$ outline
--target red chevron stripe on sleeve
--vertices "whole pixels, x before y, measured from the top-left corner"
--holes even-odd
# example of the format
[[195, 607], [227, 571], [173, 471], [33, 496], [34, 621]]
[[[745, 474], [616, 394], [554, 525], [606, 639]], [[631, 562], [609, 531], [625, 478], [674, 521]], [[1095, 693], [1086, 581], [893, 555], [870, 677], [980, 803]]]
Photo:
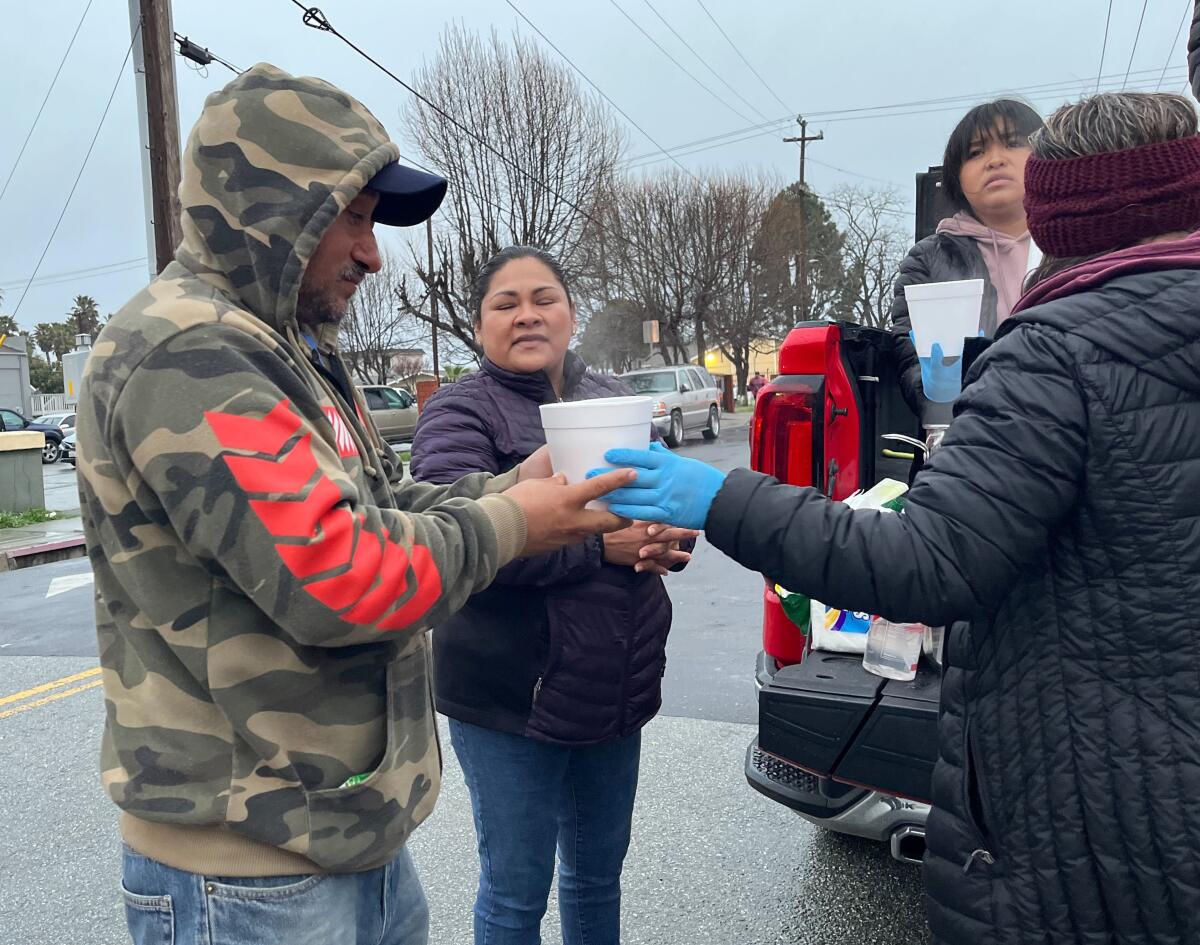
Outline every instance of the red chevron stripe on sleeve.
[[401, 545], [365, 528], [365, 517], [346, 509], [340, 488], [329, 478], [321, 474], [311, 446], [312, 433], [306, 433], [284, 450], [303, 424], [286, 399], [260, 419], [209, 411], [204, 416], [224, 449], [254, 452], [259, 456], [224, 455], [225, 462], [238, 486], [248, 494], [275, 498], [248, 498], [250, 507], [269, 533], [277, 539], [304, 539], [303, 544], [280, 540], [275, 546], [285, 567], [302, 583], [305, 591], [351, 624], [372, 625], [412, 588], [408, 598], [378, 626], [379, 631], [404, 630], [420, 621], [442, 596], [442, 581], [430, 550], [417, 544], [409, 552]]

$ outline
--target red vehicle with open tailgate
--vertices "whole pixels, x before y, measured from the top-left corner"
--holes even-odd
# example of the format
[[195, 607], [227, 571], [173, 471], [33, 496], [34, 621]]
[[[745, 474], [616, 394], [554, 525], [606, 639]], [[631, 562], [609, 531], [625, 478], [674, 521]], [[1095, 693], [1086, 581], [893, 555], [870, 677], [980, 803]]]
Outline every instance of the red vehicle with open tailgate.
[[[887, 842], [898, 859], [919, 862], [924, 850], [924, 830], [936, 744], [940, 670], [923, 660], [915, 681], [890, 681], [864, 671], [861, 656], [809, 650], [809, 638], [784, 612], [768, 575], [764, 592], [763, 647], [758, 659], [759, 733], [747, 751], [746, 774], [751, 786], [821, 827]], [[834, 499], [843, 499], [886, 478], [908, 482], [912, 456], [882, 436], [888, 433], [919, 434], [919, 422], [901, 396], [888, 332], [848, 323], [812, 322], [793, 328], [779, 354], [779, 374], [757, 397], [751, 432], [751, 467], [788, 483], [819, 488]]]

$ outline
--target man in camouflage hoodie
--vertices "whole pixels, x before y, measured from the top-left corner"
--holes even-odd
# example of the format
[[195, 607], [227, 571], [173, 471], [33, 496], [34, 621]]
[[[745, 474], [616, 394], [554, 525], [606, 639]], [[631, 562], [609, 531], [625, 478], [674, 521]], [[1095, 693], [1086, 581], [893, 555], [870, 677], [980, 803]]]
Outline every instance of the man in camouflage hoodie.
[[619, 527], [621, 521], [583, 505], [623, 480], [567, 487], [530, 466], [496, 478], [477, 474], [445, 488], [401, 483], [400, 462], [380, 438], [336, 351], [337, 326], [359, 281], [380, 265], [372, 222], [411, 226], [432, 214], [444, 194], [445, 181], [397, 165], [398, 151], [378, 121], [359, 103], [325, 82], [258, 65], [209, 98], [187, 145], [181, 189], [183, 240], [171, 265], [106, 324], [89, 359], [78, 411], [78, 463], [85, 532], [97, 587], [96, 615], [107, 711], [102, 754], [103, 784], [120, 809], [125, 849], [123, 890], [129, 927], [137, 943], [424, 943], [428, 910], [403, 844], [435, 804], [442, 762], [430, 700], [426, 629], [449, 616], [510, 560]]

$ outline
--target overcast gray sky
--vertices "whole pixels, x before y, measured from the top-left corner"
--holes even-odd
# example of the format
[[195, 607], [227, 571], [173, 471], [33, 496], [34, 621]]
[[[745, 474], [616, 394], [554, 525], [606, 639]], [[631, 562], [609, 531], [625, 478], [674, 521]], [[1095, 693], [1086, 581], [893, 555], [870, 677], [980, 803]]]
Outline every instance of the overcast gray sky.
[[[797, 147], [780, 142], [793, 111], [811, 116], [810, 133], [823, 130], [827, 138], [809, 148], [808, 184], [820, 193], [846, 183], [897, 187], [910, 207], [914, 172], [938, 162], [946, 136], [970, 101], [853, 112], [863, 109], [1044, 86], [1026, 95], [1043, 113], [1095, 86], [1100, 65], [1108, 0], [1010, 0], [1006, 3], [794, 0], [703, 0], [732, 41], [732, 47], [693, 0], [513, 0], [526, 15], [607, 94], [668, 150], [778, 118], [778, 125], [682, 150], [679, 160], [690, 169], [767, 169], [787, 181], [797, 176]], [[147, 281], [145, 223], [132, 66], [127, 66], [75, 196], [17, 317], [22, 326], [62, 319], [76, 294], [94, 295], [104, 313], [117, 309]], [[91, 9], [0, 206], [0, 312], [12, 314], [63, 207], [130, 43], [127, 0], [92, 0]], [[174, 28], [241, 68], [266, 59], [294, 73], [320, 75], [360, 97], [399, 138], [399, 115], [408, 93], [331, 36], [306, 28], [291, 0], [174, 0]], [[6, 1], [0, 55], [0, 187], [7, 177], [88, 0]], [[504, 0], [444, 0], [438, 5], [363, 0], [325, 0], [321, 7], [334, 25], [403, 77], [432, 53], [443, 25], [454, 19], [477, 31], [530, 32]], [[1103, 71], [1117, 87], [1130, 67], [1129, 87], [1154, 88], [1178, 92], [1185, 86], [1186, 0], [1113, 0]], [[205, 78], [176, 57], [181, 125], [185, 136], [208, 94], [233, 76], [214, 63]], [[727, 104], [717, 101], [650, 43], [628, 19], [632, 18]], [[630, 128], [629, 157], [656, 151], [642, 135]], [[670, 32], [664, 20], [704, 58], [705, 66]], [[665, 161], [645, 167], [644, 174], [672, 165]], [[761, 82], [738, 56], [752, 61]]]

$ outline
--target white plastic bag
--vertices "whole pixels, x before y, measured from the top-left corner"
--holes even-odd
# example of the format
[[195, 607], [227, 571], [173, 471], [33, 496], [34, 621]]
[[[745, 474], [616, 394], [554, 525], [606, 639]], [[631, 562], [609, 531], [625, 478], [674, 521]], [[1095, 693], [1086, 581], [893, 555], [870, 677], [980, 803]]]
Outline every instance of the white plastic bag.
[[[865, 653], [867, 637], [871, 623], [872, 615], [868, 613], [843, 611], [813, 600], [810, 614], [811, 648], [826, 651], [861, 654]], [[865, 493], [858, 492], [843, 501], [854, 509], [884, 509], [886, 504], [894, 502], [908, 490], [906, 484], [890, 479], [883, 479]]]

